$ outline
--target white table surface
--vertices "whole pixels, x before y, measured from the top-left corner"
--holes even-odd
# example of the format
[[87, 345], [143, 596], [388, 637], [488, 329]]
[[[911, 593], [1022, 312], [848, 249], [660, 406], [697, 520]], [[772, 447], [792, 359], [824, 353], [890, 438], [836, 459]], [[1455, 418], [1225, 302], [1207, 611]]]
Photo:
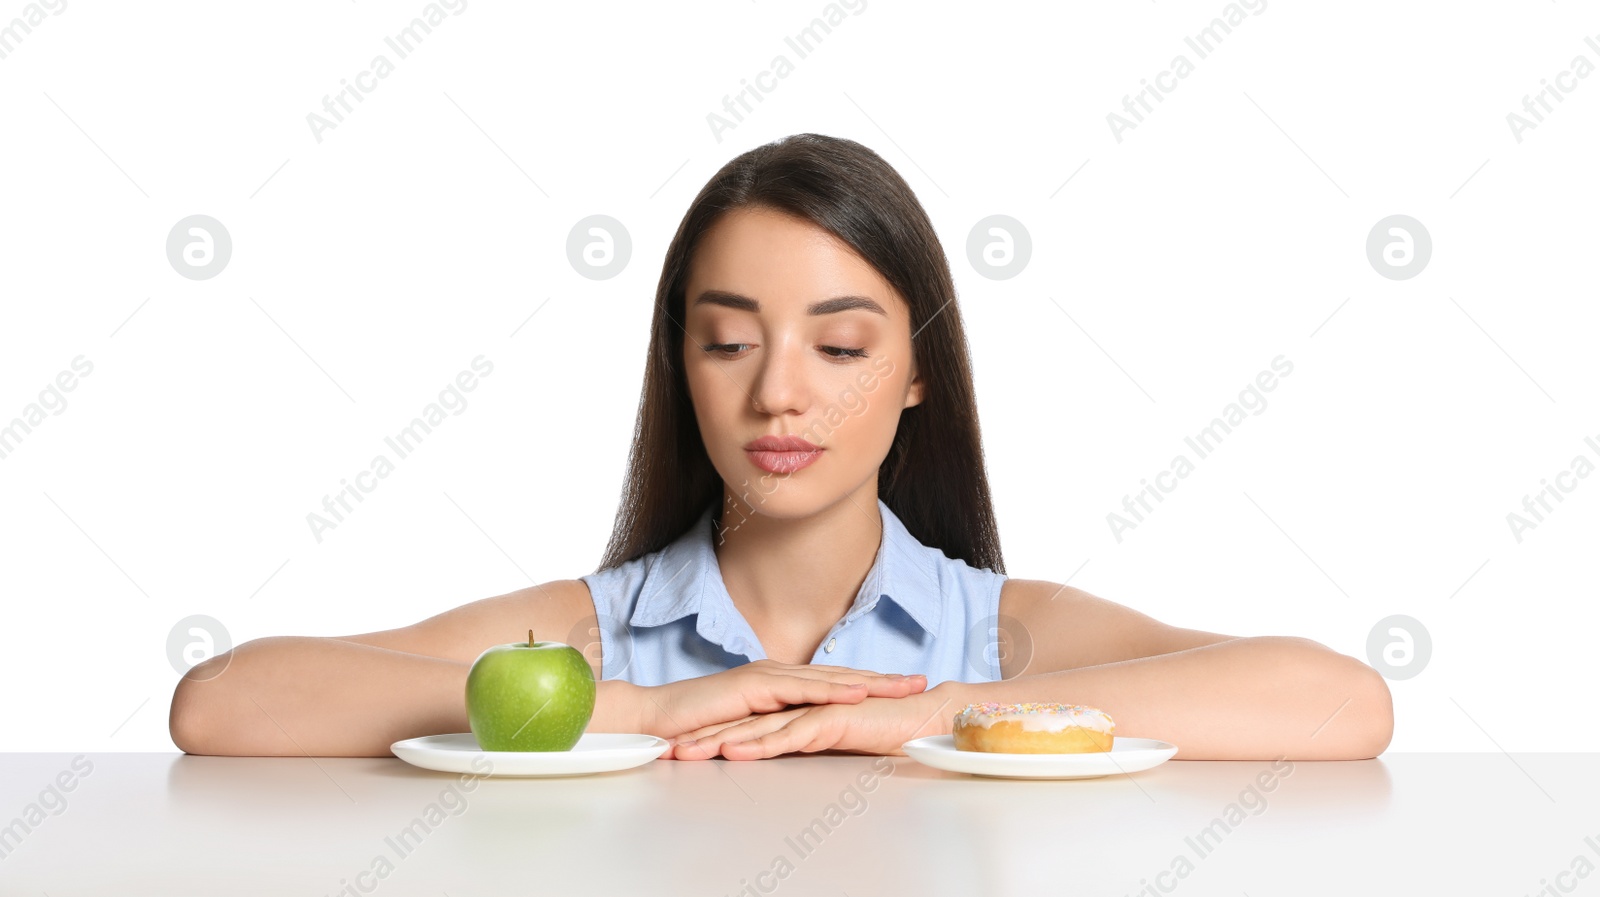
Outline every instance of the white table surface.
[[[1600, 754], [1392, 754], [1362, 762], [1298, 762], [1257, 800], [1249, 790], [1270, 762], [1170, 761], [1149, 771], [1089, 780], [1021, 781], [935, 771], [908, 758], [823, 753], [754, 761], [654, 761], [638, 769], [572, 778], [484, 778], [462, 785], [455, 775], [418, 769], [392, 758], [232, 758], [153, 753], [63, 754], [0, 753], [0, 827], [12, 823], [79, 756], [93, 767], [32, 831], [1, 833], [0, 895], [444, 895], [466, 897], [509, 894], [902, 895], [1070, 894], [1074, 895], [1537, 894], [1547, 883], [1600, 894], [1600, 877], [1581, 881], [1572, 872], [1581, 856], [1600, 870]], [[387, 842], [434, 804], [452, 809], [404, 855]], [[1190, 842], [1234, 803], [1255, 808], [1202, 853]], [[835, 823], [806, 851], [796, 850], [797, 836], [836, 803]], [[380, 855], [394, 867], [381, 877], [371, 871]]]

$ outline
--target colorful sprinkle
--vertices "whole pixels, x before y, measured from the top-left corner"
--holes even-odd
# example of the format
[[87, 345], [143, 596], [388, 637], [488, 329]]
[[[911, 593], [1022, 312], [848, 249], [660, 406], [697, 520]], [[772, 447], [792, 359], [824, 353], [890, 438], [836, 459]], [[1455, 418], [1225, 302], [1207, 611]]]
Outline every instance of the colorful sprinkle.
[[1073, 716], [1090, 715], [1103, 717], [1107, 724], [1113, 723], [1110, 715], [1097, 708], [1085, 705], [1050, 702], [1024, 702], [1016, 703], [979, 702], [969, 704], [956, 714], [955, 724], [960, 725], [965, 721], [992, 715], [1031, 715], [1046, 716], [1050, 715]]

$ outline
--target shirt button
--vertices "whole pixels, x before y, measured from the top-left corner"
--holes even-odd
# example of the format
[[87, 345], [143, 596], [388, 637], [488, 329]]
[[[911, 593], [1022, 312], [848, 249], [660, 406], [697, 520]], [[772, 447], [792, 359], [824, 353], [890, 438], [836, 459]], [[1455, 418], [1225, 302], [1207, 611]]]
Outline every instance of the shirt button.
[[830, 653], [833, 651], [836, 643], [836, 638], [830, 638], [824, 648], [825, 652]]

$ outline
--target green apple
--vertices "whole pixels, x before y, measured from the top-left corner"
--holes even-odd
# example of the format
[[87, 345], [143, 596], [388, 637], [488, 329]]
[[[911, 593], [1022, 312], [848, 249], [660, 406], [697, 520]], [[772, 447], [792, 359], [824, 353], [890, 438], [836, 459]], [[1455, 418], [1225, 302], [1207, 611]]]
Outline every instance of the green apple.
[[592, 669], [580, 651], [564, 643], [534, 640], [531, 629], [527, 642], [496, 645], [485, 650], [472, 664], [466, 683], [465, 697], [470, 727], [481, 748], [488, 751], [569, 751], [577, 744], [592, 716], [596, 699], [596, 685]]

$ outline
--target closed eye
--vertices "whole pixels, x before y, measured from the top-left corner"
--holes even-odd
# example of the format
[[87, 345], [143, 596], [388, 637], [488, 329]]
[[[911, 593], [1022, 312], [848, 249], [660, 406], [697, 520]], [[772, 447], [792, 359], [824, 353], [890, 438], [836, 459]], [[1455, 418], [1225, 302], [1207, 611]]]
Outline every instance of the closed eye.
[[[852, 348], [828, 346], [821, 346], [820, 349], [831, 358], [860, 358], [867, 357], [868, 353], [865, 348]], [[702, 350], [709, 354], [719, 354], [725, 358], [731, 358], [737, 356], [743, 348], [748, 348], [749, 344], [711, 344], [701, 346]]]

